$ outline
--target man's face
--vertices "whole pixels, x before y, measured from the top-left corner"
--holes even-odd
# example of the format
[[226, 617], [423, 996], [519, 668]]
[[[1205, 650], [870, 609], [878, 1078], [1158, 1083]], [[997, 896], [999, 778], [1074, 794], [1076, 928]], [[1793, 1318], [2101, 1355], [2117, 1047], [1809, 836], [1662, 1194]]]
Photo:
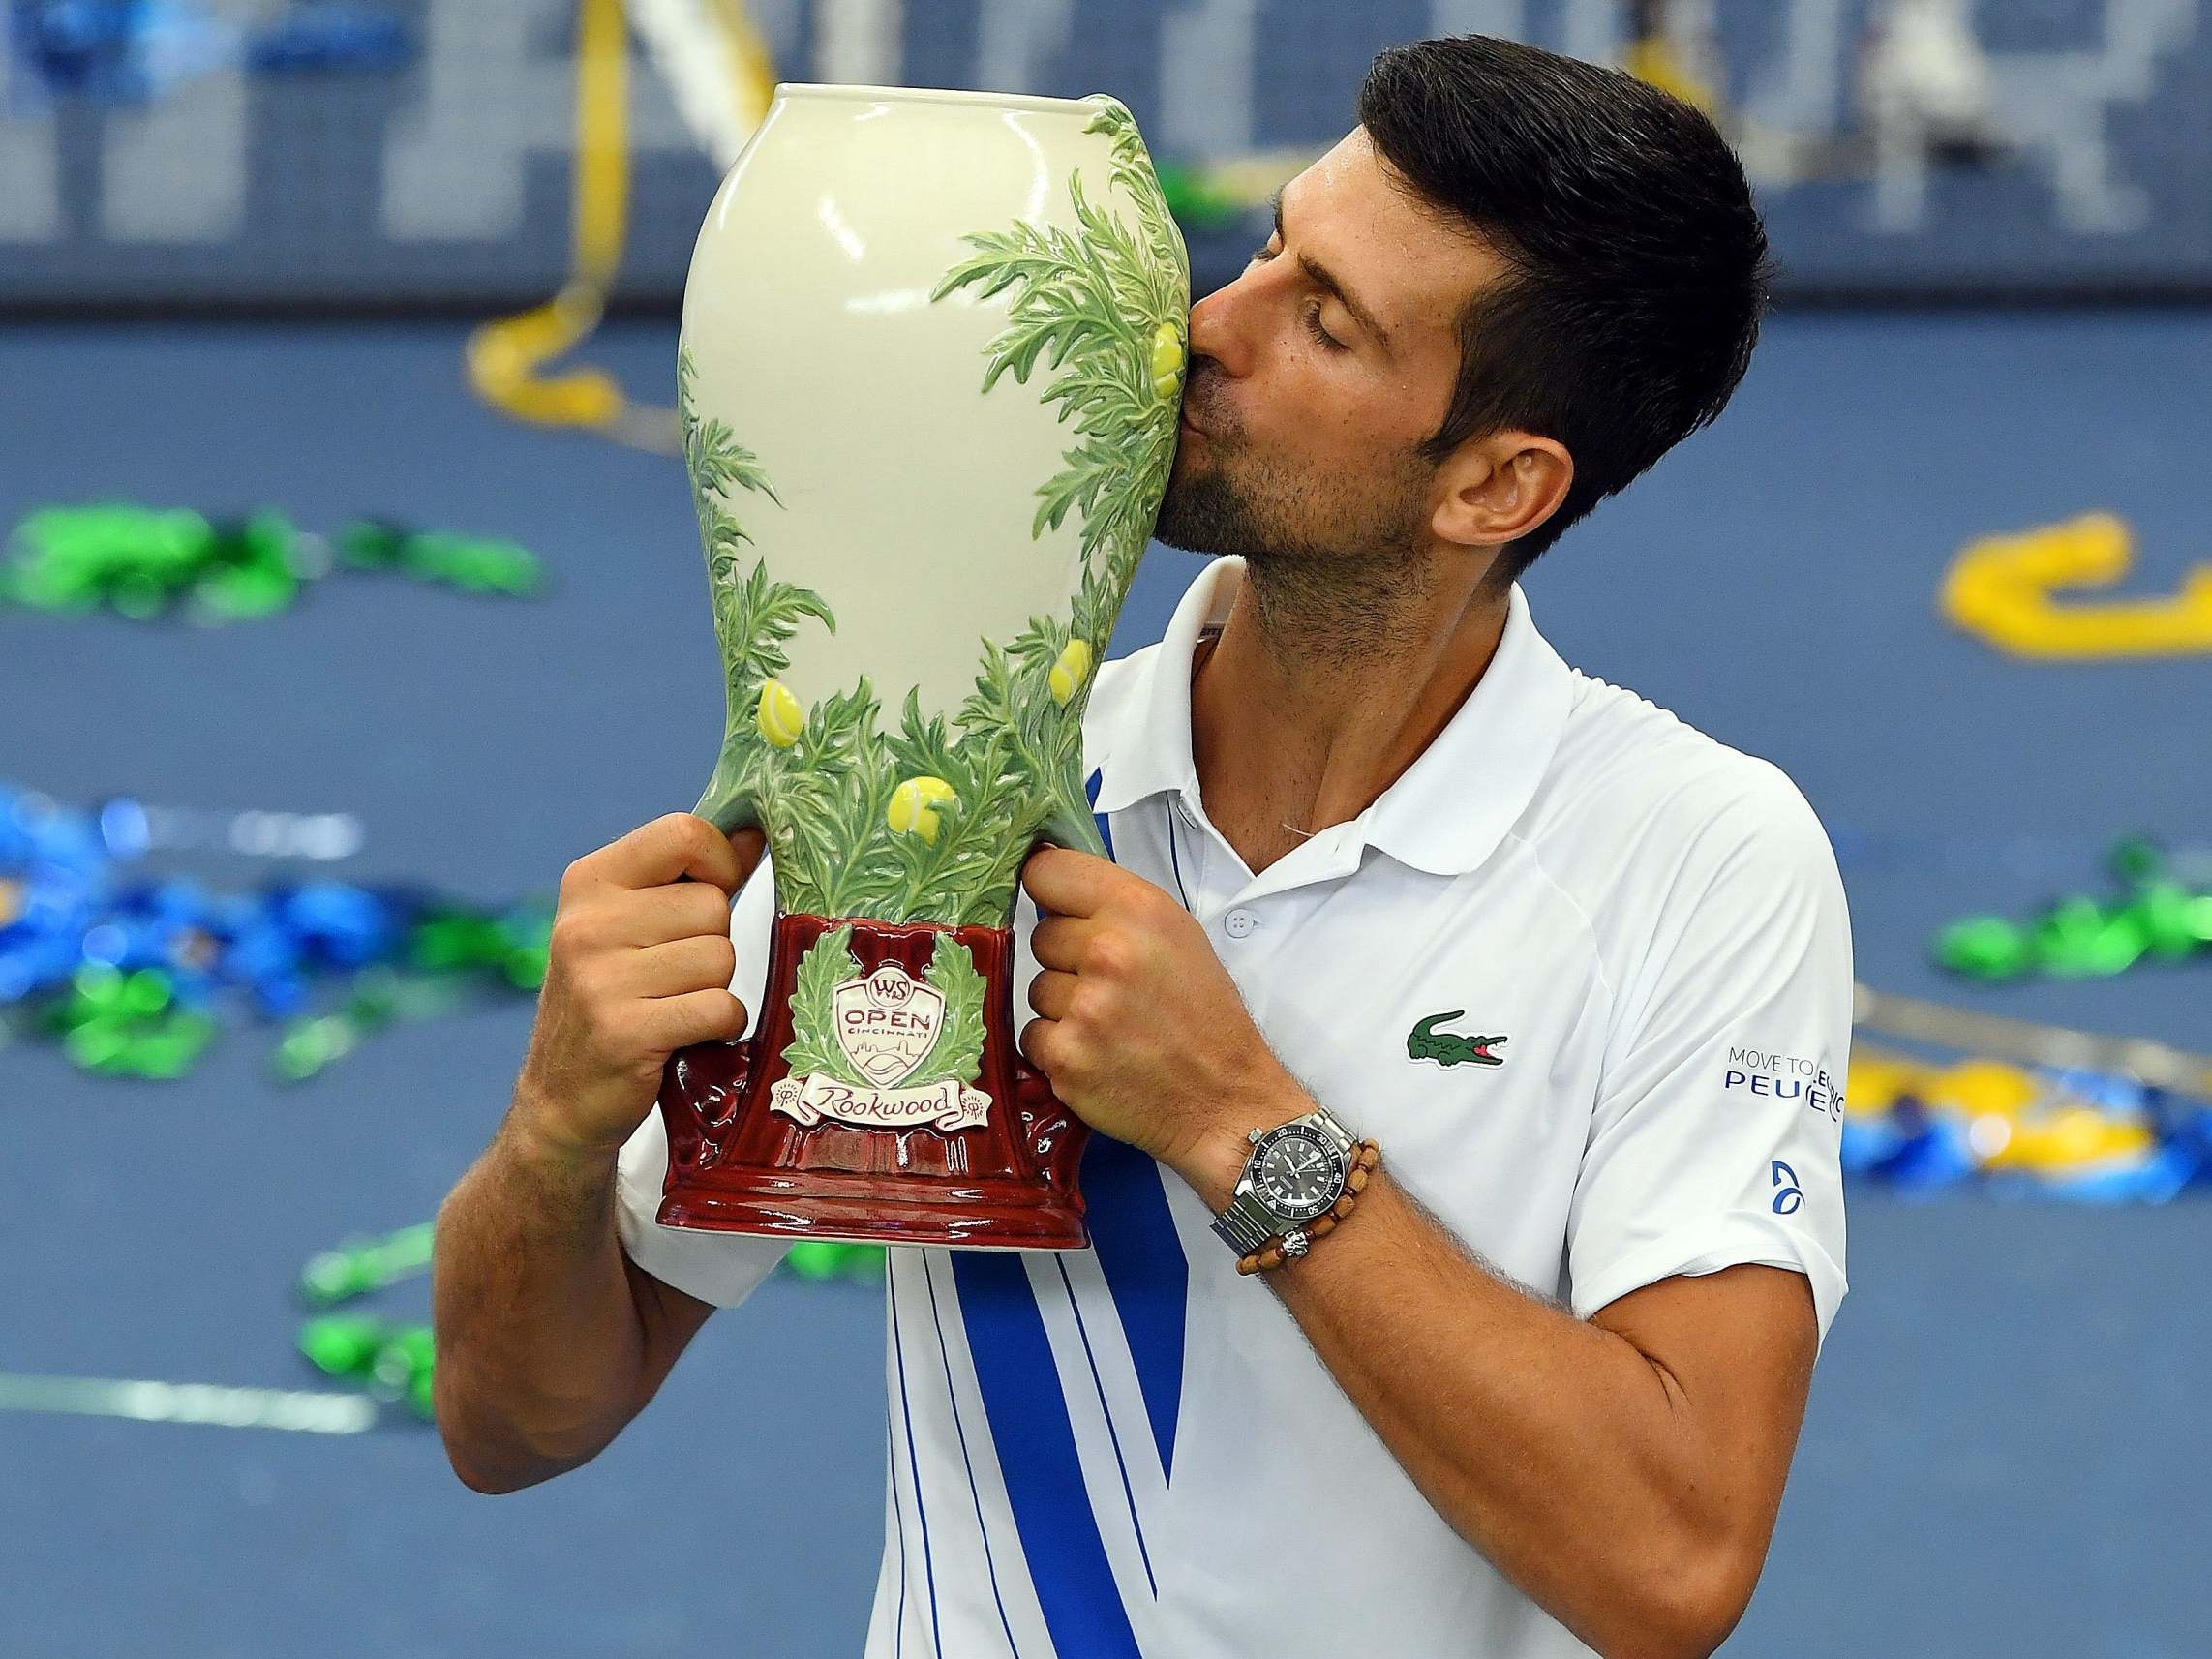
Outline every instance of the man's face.
[[1191, 314], [1191, 358], [1178, 451], [1156, 534], [1169, 546], [1280, 563], [1318, 560], [1408, 563], [1426, 551], [1439, 489], [1437, 467], [1418, 452], [1446, 413], [1461, 356], [1456, 319], [1466, 301], [1505, 268], [1476, 238], [1450, 228], [1409, 198], [1360, 128], [1285, 188], [1279, 198], [1279, 227], [1238, 279], [1197, 303]]

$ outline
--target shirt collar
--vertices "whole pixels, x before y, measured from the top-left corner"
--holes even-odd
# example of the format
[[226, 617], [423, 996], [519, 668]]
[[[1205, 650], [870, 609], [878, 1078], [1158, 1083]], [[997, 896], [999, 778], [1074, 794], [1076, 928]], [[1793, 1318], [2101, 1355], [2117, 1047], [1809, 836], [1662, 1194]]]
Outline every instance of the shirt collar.
[[[1572, 671], [1536, 630], [1525, 593], [1516, 583], [1500, 647], [1474, 688], [1421, 755], [1349, 828], [1363, 840], [1409, 865], [1441, 876], [1470, 872], [1497, 847], [1536, 793], [1563, 732], [1572, 699]], [[1132, 668], [1141, 675], [1097, 758], [1101, 776], [1095, 810], [1114, 812], [1155, 794], [1178, 792], [1195, 810], [1201, 805], [1191, 743], [1191, 668], [1201, 631], [1226, 620], [1243, 574], [1244, 559], [1225, 555], [1206, 565], [1178, 602], [1157, 649]]]

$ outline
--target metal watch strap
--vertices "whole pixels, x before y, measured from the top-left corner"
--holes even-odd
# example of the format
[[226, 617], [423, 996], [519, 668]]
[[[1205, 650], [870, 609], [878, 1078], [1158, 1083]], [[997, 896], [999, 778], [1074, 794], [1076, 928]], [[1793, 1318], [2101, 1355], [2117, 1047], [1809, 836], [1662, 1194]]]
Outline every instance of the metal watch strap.
[[1317, 1121], [1318, 1126], [1337, 1142], [1340, 1151], [1348, 1154], [1359, 1144], [1359, 1138], [1354, 1135], [1324, 1107], [1317, 1104], [1316, 1110], [1307, 1115], [1308, 1120]]
[[1215, 1217], [1211, 1228], [1240, 1258], [1265, 1247], [1276, 1235], [1276, 1217], [1250, 1191], [1237, 1193], [1226, 1210]]

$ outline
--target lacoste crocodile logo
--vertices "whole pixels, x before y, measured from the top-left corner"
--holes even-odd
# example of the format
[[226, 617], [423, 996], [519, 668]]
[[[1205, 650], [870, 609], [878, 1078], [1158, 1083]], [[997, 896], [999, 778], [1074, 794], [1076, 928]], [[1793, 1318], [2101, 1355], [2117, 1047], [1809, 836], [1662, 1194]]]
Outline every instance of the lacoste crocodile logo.
[[1465, 1010], [1431, 1014], [1418, 1021], [1407, 1037], [1407, 1051], [1410, 1060], [1430, 1061], [1446, 1068], [1465, 1063], [1498, 1067], [1504, 1063], [1503, 1056], [1491, 1051], [1508, 1040], [1506, 1036], [1474, 1037], [1435, 1030], [1438, 1025], [1463, 1017]]

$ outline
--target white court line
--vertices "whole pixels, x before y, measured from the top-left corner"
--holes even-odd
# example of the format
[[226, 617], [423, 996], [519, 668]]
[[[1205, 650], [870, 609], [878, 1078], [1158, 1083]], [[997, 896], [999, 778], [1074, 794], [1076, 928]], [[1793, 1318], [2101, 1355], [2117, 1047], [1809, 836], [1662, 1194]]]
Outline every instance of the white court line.
[[359, 1433], [377, 1426], [383, 1412], [378, 1402], [364, 1395], [126, 1379], [29, 1375], [0, 1372], [0, 1411], [39, 1412], [326, 1433]]

